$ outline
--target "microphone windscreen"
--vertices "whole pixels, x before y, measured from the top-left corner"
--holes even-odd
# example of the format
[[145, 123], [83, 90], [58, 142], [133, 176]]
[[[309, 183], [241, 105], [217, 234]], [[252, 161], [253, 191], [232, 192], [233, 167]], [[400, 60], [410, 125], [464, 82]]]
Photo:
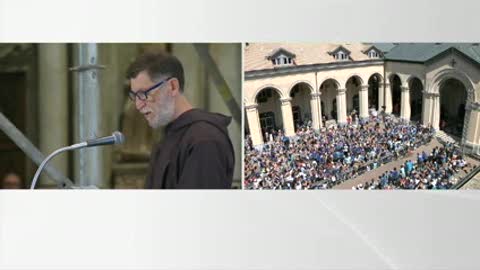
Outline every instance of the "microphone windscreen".
[[123, 144], [125, 140], [124, 136], [121, 132], [117, 131], [116, 131], [111, 134], [114, 136], [115, 144]]

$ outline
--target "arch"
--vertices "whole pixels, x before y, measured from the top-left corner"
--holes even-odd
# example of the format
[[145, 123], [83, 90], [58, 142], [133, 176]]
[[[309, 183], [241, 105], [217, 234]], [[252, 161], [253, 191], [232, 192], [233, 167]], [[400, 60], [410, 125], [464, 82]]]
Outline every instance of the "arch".
[[408, 86], [409, 92], [409, 96], [408, 94], [410, 106], [410, 121], [420, 121], [423, 117], [422, 118], [423, 110], [423, 97], [424, 85], [421, 79], [414, 75], [411, 75], [406, 81]]
[[[437, 72], [428, 85], [427, 93], [435, 94], [440, 96], [442, 94], [440, 92], [441, 88], [446, 81], [450, 79], [454, 79], [458, 81], [462, 84], [465, 89], [467, 95], [465, 105], [465, 109], [467, 109], [464, 119], [461, 138], [461, 143], [464, 144], [467, 140], [468, 129], [468, 125], [470, 118], [470, 112], [468, 109], [471, 104], [477, 101], [477, 96], [475, 92], [474, 84], [467, 74], [459, 70], [450, 68]], [[441, 115], [439, 115], [438, 120], [439, 122]], [[440, 109], [437, 113], [441, 114]]]
[[359, 90], [362, 89], [363, 85], [364, 85], [363, 80], [360, 76], [356, 75], [352, 75], [346, 80], [345, 85], [346, 95], [345, 99], [346, 103], [346, 109], [347, 115], [356, 110], [357, 114], [360, 112], [360, 94]]
[[314, 89], [309, 82], [305, 81], [296, 81], [289, 89], [288, 93], [288, 97], [291, 98], [292, 115], [294, 124], [295, 132], [297, 128], [312, 120], [312, 115], [311, 100]]
[[388, 82], [391, 86], [393, 83], [393, 81], [395, 76], [398, 77], [399, 81], [400, 81], [400, 85], [403, 86], [403, 84], [402, 79], [400, 75], [396, 73], [391, 73], [388, 77]]
[[367, 81], [368, 89], [368, 107], [371, 108], [372, 106], [378, 111], [383, 104], [384, 102], [384, 98], [383, 89], [379, 85], [383, 85], [384, 81], [382, 75], [378, 73], [374, 73], [369, 76]]
[[277, 88], [270, 85], [265, 85], [259, 88], [254, 98], [254, 101], [257, 106], [257, 109], [259, 120], [260, 131], [264, 141], [268, 140], [266, 133], [270, 133], [285, 127], [285, 126], [281, 105], [282, 91]]
[[402, 96], [401, 91], [402, 93], [402, 87], [404, 86], [401, 78], [398, 74], [394, 73], [393, 73], [389, 75], [390, 88], [392, 109], [392, 114], [397, 116], [398, 117], [402, 116], [401, 115], [402, 106], [401, 104]]
[[319, 84], [319, 89], [317, 90], [320, 90], [324, 83], [330, 80], [334, 82], [336, 89], [340, 89], [340, 85], [341, 85], [337, 79], [330, 77], [325, 79]]
[[[462, 136], [462, 131], [465, 126], [466, 105], [468, 101], [468, 94], [466, 84], [455, 78], [451, 78], [444, 80], [439, 89], [440, 107], [440, 119], [439, 128], [449, 133], [459, 137]], [[455, 92], [447, 91], [447, 89], [451, 90], [455, 90]]]
[[[322, 99], [322, 109], [324, 113], [321, 115], [327, 119], [325, 120], [336, 119], [337, 119], [337, 115], [336, 98], [338, 93], [338, 89], [340, 89], [340, 83], [335, 78], [329, 77], [322, 81], [320, 84], [319, 92], [322, 92], [321, 101]], [[334, 87], [330, 87], [326, 88], [325, 86], [327, 82], [332, 82]]]
[[270, 88], [274, 89], [278, 94], [280, 97], [280, 99], [285, 98], [285, 97], [282, 92], [280, 88], [272, 84], [267, 84], [257, 88], [257, 89], [254, 93], [252, 97], [251, 95], [251, 100], [250, 100], [252, 104], [256, 104], [256, 100], [257, 96], [261, 91], [265, 89]]
[[310, 94], [314, 93], [315, 89], [309, 81], [303, 80], [298, 80], [291, 84], [289, 88], [288, 87], [287, 97], [289, 97], [291, 92], [296, 85], [300, 84], [304, 84], [308, 86], [310, 93]]
[[354, 78], [359, 80], [359, 82], [360, 86], [364, 85], [364, 81], [360, 75], [356, 74], [352, 74], [348, 76], [346, 81], [345, 82], [345, 86], [344, 84], [345, 89], [347, 88], [347, 84], [350, 80], [350, 79]]
[[424, 86], [424, 82], [419, 78], [422, 77], [414, 74], [410, 75], [409, 76], [406, 80], [406, 83], [409, 89], [410, 88], [411, 88], [412, 81], [416, 79], [420, 81], [421, 84], [423, 89], [425, 88]]
[[432, 82], [427, 90], [428, 94], [429, 93], [441, 94], [439, 92], [441, 86], [446, 80], [451, 79], [456, 79], [463, 83], [466, 89], [467, 93], [467, 102], [476, 102], [478, 98], [474, 90], [474, 84], [470, 78], [465, 73], [455, 69], [446, 69], [439, 72], [433, 77]]
[[372, 74], [368, 77], [368, 81], [369, 80], [374, 76], [378, 77], [380, 82], [382, 82], [383, 84], [384, 79], [382, 75], [380, 73], [376, 72]]

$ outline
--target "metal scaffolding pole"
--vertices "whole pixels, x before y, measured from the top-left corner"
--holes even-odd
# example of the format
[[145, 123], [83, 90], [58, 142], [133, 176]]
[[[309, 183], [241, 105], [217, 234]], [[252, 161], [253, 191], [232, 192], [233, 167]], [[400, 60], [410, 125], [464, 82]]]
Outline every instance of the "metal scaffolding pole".
[[221, 72], [219, 68], [210, 54], [208, 44], [195, 44], [193, 45], [205, 68], [212, 77], [217, 90], [220, 95], [231, 113], [233, 118], [237, 123], [241, 123], [241, 113], [240, 106], [234, 98], [232, 94], [231, 90]]
[[[74, 134], [75, 132], [74, 141], [79, 142], [101, 136], [101, 101], [99, 77], [99, 71], [105, 67], [98, 65], [98, 48], [97, 44], [91, 43], [86, 44], [74, 44], [74, 59], [76, 66], [70, 69], [75, 72], [74, 78], [76, 86], [74, 95], [75, 117]], [[78, 186], [89, 186], [104, 187], [102, 157], [102, 148], [94, 147], [81, 149], [75, 153], [75, 181]]]
[[[11, 123], [0, 111], [0, 129], [32, 160], [35, 164], [40, 165], [45, 158], [45, 157], [24, 135], [21, 131], [17, 129], [13, 123]], [[70, 179], [66, 178], [62, 173], [58, 171], [50, 164], [45, 167], [45, 172], [57, 183], [57, 187], [62, 188], [73, 188], [73, 184]]]

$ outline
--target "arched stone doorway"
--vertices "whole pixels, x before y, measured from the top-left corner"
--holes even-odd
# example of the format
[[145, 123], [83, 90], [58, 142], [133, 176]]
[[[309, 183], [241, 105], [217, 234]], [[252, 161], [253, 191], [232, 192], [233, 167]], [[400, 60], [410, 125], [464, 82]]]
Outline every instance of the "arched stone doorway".
[[360, 100], [359, 91], [361, 87], [362, 83], [360, 78], [356, 76], [353, 76], [348, 79], [345, 87], [346, 87], [347, 109], [347, 114], [351, 114], [354, 110], [358, 116], [358, 114], [360, 110]]
[[369, 78], [368, 83], [368, 107], [371, 108], [375, 108], [378, 112], [379, 108], [379, 95], [381, 79], [380, 75], [376, 74], [374, 74]]
[[295, 130], [295, 131], [301, 126], [306, 124], [312, 120], [312, 110], [310, 104], [312, 88], [306, 83], [301, 82], [294, 85], [291, 90], [289, 95], [291, 99], [292, 112]]
[[266, 133], [273, 133], [283, 128], [283, 121], [281, 109], [280, 92], [275, 88], [271, 87], [267, 87], [258, 92], [255, 98], [255, 101], [258, 106], [258, 112], [260, 124], [261, 131], [264, 141], [269, 140], [266, 137]]
[[440, 101], [440, 121], [439, 128], [444, 131], [458, 138], [462, 137], [465, 119], [467, 99], [467, 91], [465, 85], [460, 81], [454, 78], [451, 78], [444, 81], [439, 87]]
[[333, 79], [327, 79], [321, 84], [320, 89], [322, 101], [322, 111], [325, 113], [321, 114], [328, 120], [334, 119], [337, 120], [337, 111], [336, 100], [338, 89], [338, 82], [337, 82]]
[[397, 115], [395, 116], [400, 116], [401, 106], [401, 86], [402, 84], [399, 76], [395, 74], [393, 74], [390, 78], [391, 93], [392, 105], [392, 114]]
[[422, 116], [423, 96], [423, 89], [424, 91], [423, 85], [420, 79], [419, 79], [415, 77], [409, 81], [410, 100], [411, 116], [411, 121], [415, 121], [418, 122], [422, 120]]

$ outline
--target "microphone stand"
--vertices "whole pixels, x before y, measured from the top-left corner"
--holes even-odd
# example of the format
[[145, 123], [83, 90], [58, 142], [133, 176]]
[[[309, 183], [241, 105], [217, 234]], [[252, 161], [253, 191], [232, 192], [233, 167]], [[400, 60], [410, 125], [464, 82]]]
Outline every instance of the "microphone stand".
[[88, 146], [86, 142], [81, 142], [83, 143], [80, 143], [58, 149], [50, 154], [40, 165], [37, 170], [34, 176], [30, 189], [34, 189], [40, 175], [44, 167], [48, 162], [51, 159], [55, 156], [63, 152], [64, 152], [81, 148]]
[[[48, 162], [51, 159], [55, 156], [63, 152], [74, 150], [81, 148], [88, 147], [105, 145], [114, 144], [122, 144], [124, 141], [124, 135], [120, 132], [116, 131], [112, 133], [112, 136], [105, 137], [94, 139], [68, 146], [58, 149], [52, 153], [45, 159], [41, 163], [34, 176], [30, 189], [34, 189], [40, 175], [44, 167]], [[92, 185], [85, 188], [98, 188]], [[83, 188], [81, 187], [72, 187], [70, 188]]]

